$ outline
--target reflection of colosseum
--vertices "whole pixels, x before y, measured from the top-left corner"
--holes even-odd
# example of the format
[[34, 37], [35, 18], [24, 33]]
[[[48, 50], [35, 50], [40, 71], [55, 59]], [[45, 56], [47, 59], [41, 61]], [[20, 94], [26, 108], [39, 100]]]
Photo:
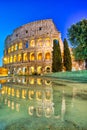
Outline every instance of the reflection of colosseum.
[[60, 33], [57, 30], [52, 20], [51, 19], [47, 20], [43, 20], [30, 23], [20, 27], [15, 30], [14, 30], [13, 34], [12, 34], [8, 36], [7, 37], [5, 41], [5, 46], [3, 62], [3, 66], [9, 69], [9, 73], [26, 74], [31, 74], [36, 72], [39, 73], [51, 72], [52, 70], [52, 56], [53, 40], [55, 39], [59, 41], [61, 48], [62, 53], [63, 51], [63, 46]]
[[[1, 90], [0, 93], [0, 104], [4, 103], [6, 105], [12, 110], [16, 110], [17, 112], [21, 112], [23, 113], [28, 112], [28, 114], [32, 116], [35, 115], [39, 117], [44, 116], [48, 118], [51, 117], [58, 119], [62, 119], [65, 112], [65, 103], [64, 92], [63, 94], [62, 90], [57, 92], [59, 93], [56, 96], [54, 93], [53, 86], [55, 86], [51, 84], [54, 84], [50, 81], [45, 79], [43, 80], [40, 78], [34, 78], [30, 76], [31, 77], [20, 77], [20, 79], [18, 79], [18, 77], [13, 78], [9, 79], [7, 79], [6, 83], [2, 84]], [[57, 101], [57, 103], [55, 99], [59, 99]], [[30, 81], [32, 80], [33, 82]]]

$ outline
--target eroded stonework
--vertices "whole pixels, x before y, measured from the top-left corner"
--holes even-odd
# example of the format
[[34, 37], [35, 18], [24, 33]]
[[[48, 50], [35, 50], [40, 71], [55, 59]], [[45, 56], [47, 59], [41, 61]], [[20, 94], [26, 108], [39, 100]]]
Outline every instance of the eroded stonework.
[[60, 46], [61, 50], [61, 53], [63, 53], [63, 44], [61, 39], [61, 35], [60, 32], [58, 32], [52, 20], [50, 19], [46, 20], [42, 20], [34, 22], [32, 22], [28, 24], [22, 26], [14, 30], [12, 34], [8, 36], [7, 37], [5, 41], [5, 46], [3, 62], [3, 66], [8, 69], [10, 74], [32, 74], [36, 73], [40, 74], [43, 73], [52, 72], [52, 56], [53, 46], [53, 42], [55, 39], [59, 41]]

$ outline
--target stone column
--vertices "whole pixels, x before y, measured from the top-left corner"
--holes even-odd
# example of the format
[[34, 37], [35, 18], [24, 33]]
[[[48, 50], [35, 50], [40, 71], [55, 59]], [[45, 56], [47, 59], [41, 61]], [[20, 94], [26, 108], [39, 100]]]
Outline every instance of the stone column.
[[37, 52], [35, 50], [34, 54], [35, 58], [34, 63], [34, 67], [36, 73], [37, 71]]
[[14, 55], [12, 55], [12, 63], [14, 63]]
[[23, 64], [23, 53], [21, 53], [21, 57], [22, 57], [21, 61]]
[[30, 52], [27, 52], [28, 60], [29, 63], [30, 61]]
[[29, 66], [27, 66], [27, 75], [29, 75]]

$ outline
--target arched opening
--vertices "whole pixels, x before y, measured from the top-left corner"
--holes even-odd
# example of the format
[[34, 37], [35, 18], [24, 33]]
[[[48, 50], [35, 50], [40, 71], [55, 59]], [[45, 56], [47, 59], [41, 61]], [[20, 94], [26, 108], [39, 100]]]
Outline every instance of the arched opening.
[[34, 84], [35, 80], [34, 78], [29, 78], [29, 82], [30, 84]]
[[30, 74], [34, 74], [34, 67], [30, 67]]
[[37, 60], [42, 60], [42, 53], [39, 53], [37, 57]]
[[12, 106], [11, 105], [11, 103], [9, 99], [8, 101], [8, 107]]
[[37, 78], [37, 83], [38, 85], [42, 85], [42, 79], [41, 78]]
[[50, 107], [47, 107], [45, 111], [45, 116], [49, 118], [51, 115], [52, 111]]
[[46, 46], [50, 46], [50, 39], [48, 37], [45, 41]]
[[13, 87], [11, 91], [12, 95], [13, 97], [15, 93], [14, 88]]
[[35, 91], [31, 90], [29, 92], [29, 98], [30, 100], [34, 99], [34, 92]]
[[45, 59], [48, 60], [50, 60], [51, 56], [50, 57], [50, 52], [47, 52], [45, 55]]
[[22, 61], [22, 55], [20, 53], [18, 56], [18, 60], [19, 62]]
[[7, 59], [7, 63], [9, 64], [9, 56]]
[[22, 49], [22, 42], [20, 42], [19, 45], [19, 49]]
[[26, 90], [23, 89], [22, 92], [22, 98], [25, 99], [26, 97]]
[[3, 60], [4, 64], [7, 64], [8, 62], [8, 58], [6, 57], [5, 56]]
[[37, 91], [36, 94], [36, 98], [37, 100], [41, 100], [42, 98], [42, 92], [41, 91]]
[[17, 57], [18, 56], [14, 55], [14, 62], [17, 62]]
[[43, 109], [40, 107], [38, 107], [36, 113], [37, 113], [37, 117], [38, 115], [39, 117], [43, 115]]
[[45, 80], [45, 84], [48, 85], [52, 84], [51, 83], [51, 81], [49, 80]]
[[14, 102], [12, 100], [12, 107], [11, 107], [13, 111], [14, 107]]
[[48, 74], [51, 70], [50, 66], [46, 66], [48, 67], [45, 67], [45, 70]]
[[30, 56], [30, 61], [34, 61], [35, 60], [35, 56], [34, 53], [31, 53]]
[[11, 48], [9, 46], [8, 51], [9, 54], [11, 52]]
[[18, 111], [19, 113], [20, 108], [20, 104], [16, 103], [16, 111]]
[[24, 67], [21, 69], [23, 73], [23, 75], [27, 73], [27, 67]]
[[51, 92], [50, 91], [46, 91], [46, 100], [50, 100], [51, 98]]
[[42, 39], [38, 39], [37, 44], [38, 46], [42, 46]]
[[30, 47], [29, 46], [28, 40], [27, 42], [26, 40], [25, 47], [26, 48]]
[[8, 95], [12, 94], [11, 93], [11, 88], [9, 86], [8, 91]]
[[39, 66], [37, 68], [37, 73], [40, 74], [42, 73], [42, 68], [43, 67]]
[[18, 50], [18, 44], [15, 44], [15, 48], [14, 46], [15, 50]]
[[31, 105], [28, 109], [28, 111], [29, 115], [33, 115], [34, 109], [33, 105], [32, 107]]
[[14, 62], [13, 61], [13, 57], [11, 55], [10, 59], [10, 63]]
[[15, 51], [14, 50], [14, 46], [11, 46], [11, 52]]
[[23, 61], [28, 61], [28, 57], [27, 53], [24, 53], [23, 56]]
[[16, 97], [18, 97], [19, 99], [20, 95], [20, 92], [17, 88], [16, 93]]
[[30, 47], [34, 47], [35, 46], [35, 42], [36, 41], [32, 40], [30, 42]]

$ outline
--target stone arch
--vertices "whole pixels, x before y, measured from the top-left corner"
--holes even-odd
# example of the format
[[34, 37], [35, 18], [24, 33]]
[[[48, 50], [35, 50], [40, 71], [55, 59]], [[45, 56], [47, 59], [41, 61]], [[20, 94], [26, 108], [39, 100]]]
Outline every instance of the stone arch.
[[45, 58], [46, 60], [50, 60], [51, 56], [50, 52], [46, 52], [45, 54]]
[[27, 93], [25, 89], [22, 89], [22, 98], [25, 99], [26, 97], [26, 93]]
[[42, 60], [42, 53], [40, 51], [37, 56], [37, 60]]
[[42, 39], [41, 38], [37, 40], [37, 46], [42, 46]]
[[35, 42], [36, 41], [32, 40], [30, 42], [30, 47], [34, 47], [35, 46]]
[[21, 73], [26, 74], [27, 74], [28, 70], [29, 69], [25, 66], [26, 67], [21, 68]]
[[40, 74], [42, 73], [42, 66], [38, 66], [37, 69], [37, 73]]
[[42, 79], [41, 78], [37, 78], [37, 83], [38, 85], [42, 85]]
[[14, 62], [13, 61], [13, 56], [11, 54], [10, 59], [10, 63]]
[[27, 40], [25, 43], [25, 48], [28, 48], [29, 46], [29, 42]]
[[42, 92], [41, 91], [37, 91], [36, 94], [36, 98], [37, 100], [41, 100], [42, 98]]
[[46, 66], [45, 68], [45, 72], [48, 72], [46, 73], [51, 72], [51, 67], [50, 66]]
[[20, 90], [18, 88], [16, 91], [16, 97], [18, 97], [19, 99], [20, 95]]
[[30, 74], [33, 74], [35, 71], [33, 66], [31, 66], [30, 69]]
[[11, 95], [11, 88], [9, 86], [8, 91], [8, 95]]
[[13, 87], [11, 90], [12, 97], [13, 96], [15, 95], [15, 91]]
[[25, 53], [23, 55], [23, 61], [28, 61], [28, 55], [29, 54]]
[[34, 61], [35, 59], [35, 55], [33, 51], [31, 54], [30, 52], [30, 61]]
[[45, 41], [46, 46], [50, 46], [50, 38], [46, 38]]
[[35, 83], [35, 79], [33, 78], [29, 78], [29, 82], [30, 84], [34, 84]]
[[29, 98], [30, 100], [34, 99], [34, 94], [35, 94], [33, 90], [30, 90], [29, 93]]
[[17, 63], [17, 55], [14, 55], [14, 59], [13, 57], [15, 63], [16, 61]]
[[22, 54], [18, 54], [17, 61], [18, 59], [18, 62], [22, 61]]
[[52, 84], [51, 83], [51, 81], [49, 80], [45, 80], [45, 84], [48, 85]]
[[18, 51], [18, 43], [16, 43], [14, 48], [16, 52], [17, 49]]
[[28, 111], [29, 115], [33, 115], [34, 109], [33, 105], [32, 107], [31, 105], [28, 109]]
[[47, 100], [51, 100], [51, 92], [50, 91], [46, 91], [45, 94], [46, 101]]
[[51, 108], [49, 107], [48, 106], [45, 110], [45, 116], [48, 118], [51, 116], [52, 112]]
[[39, 117], [43, 115], [43, 109], [41, 107], [37, 107], [36, 112], [37, 116]]
[[18, 48], [21, 49], [22, 49], [23, 45], [22, 42], [19, 42], [19, 44]]

